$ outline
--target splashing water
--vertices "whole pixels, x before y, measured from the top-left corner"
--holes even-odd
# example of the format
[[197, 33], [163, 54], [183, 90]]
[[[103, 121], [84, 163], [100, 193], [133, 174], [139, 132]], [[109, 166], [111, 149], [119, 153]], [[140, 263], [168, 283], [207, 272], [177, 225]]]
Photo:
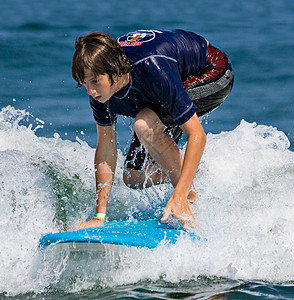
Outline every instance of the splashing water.
[[[208, 134], [206, 148], [195, 181], [199, 196], [197, 215], [207, 240], [206, 244], [196, 245], [184, 238], [168, 249], [163, 246], [153, 250], [130, 248], [117, 251], [107, 246], [102, 258], [97, 265], [97, 253], [72, 253], [66, 248], [53, 247], [43, 252], [38, 251], [38, 242], [41, 235], [50, 232], [75, 229], [77, 224], [91, 215], [95, 205], [94, 201], [95, 195], [93, 161], [94, 151], [86, 142], [62, 140], [56, 132], [52, 138], [37, 137], [36, 132], [45, 123], [26, 112], [7, 105], [0, 113], [0, 220], [1, 224], [0, 239], [0, 292], [14, 295], [31, 291], [36, 293], [49, 289], [59, 289], [67, 291], [76, 291], [97, 286], [112, 286], [146, 280], [163, 279], [170, 282], [193, 279], [200, 275], [225, 277], [232, 279], [257, 279], [278, 282], [292, 280], [294, 276], [293, 250], [294, 246], [293, 226], [294, 204], [294, 153], [289, 150], [289, 142], [285, 134], [272, 127], [242, 121], [235, 130], [218, 134]], [[119, 150], [118, 165], [108, 211], [111, 220], [129, 216], [134, 218], [151, 216], [159, 218], [172, 190], [168, 184], [139, 191], [129, 189], [123, 185], [122, 176], [124, 156]]]

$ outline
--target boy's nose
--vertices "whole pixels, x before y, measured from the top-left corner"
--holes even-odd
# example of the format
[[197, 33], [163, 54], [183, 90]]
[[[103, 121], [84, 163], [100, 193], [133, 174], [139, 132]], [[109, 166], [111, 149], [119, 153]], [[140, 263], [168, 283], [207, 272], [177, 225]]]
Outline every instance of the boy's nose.
[[96, 91], [92, 88], [87, 86], [86, 89], [89, 96], [90, 94], [90, 96], [94, 94], [95, 92]]

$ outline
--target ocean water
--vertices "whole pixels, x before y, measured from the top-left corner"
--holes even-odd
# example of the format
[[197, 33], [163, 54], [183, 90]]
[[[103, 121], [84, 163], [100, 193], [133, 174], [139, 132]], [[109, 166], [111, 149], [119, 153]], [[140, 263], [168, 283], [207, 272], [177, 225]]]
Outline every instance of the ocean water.
[[[43, 0], [1, 0], [0, 5], [0, 294], [0, 299], [232, 299], [294, 299], [294, 146], [294, 103], [293, 99], [294, 59], [294, 2], [289, 0], [207, 1], [145, 1]], [[230, 55], [235, 71], [235, 84], [231, 94], [222, 106], [201, 121], [207, 134], [207, 145], [194, 182], [200, 195], [196, 213], [207, 241], [199, 246], [183, 239], [171, 248], [162, 247], [152, 250], [130, 248], [117, 252], [107, 248], [104, 256], [99, 258], [93, 253], [72, 253], [67, 249], [38, 250], [39, 237], [45, 233], [74, 229], [93, 212], [95, 195], [93, 160], [96, 143], [96, 128], [85, 90], [75, 88], [76, 84], [71, 77], [71, 63], [75, 38], [93, 30], [105, 31], [115, 37], [136, 29], [162, 29], [181, 28], [197, 32]], [[131, 134], [130, 119], [119, 117], [118, 136], [118, 165], [108, 211], [109, 219], [160, 217], [172, 191], [169, 184], [138, 191], [130, 190], [122, 184], [123, 163]], [[184, 153], [186, 140], [182, 138], [180, 145]]]

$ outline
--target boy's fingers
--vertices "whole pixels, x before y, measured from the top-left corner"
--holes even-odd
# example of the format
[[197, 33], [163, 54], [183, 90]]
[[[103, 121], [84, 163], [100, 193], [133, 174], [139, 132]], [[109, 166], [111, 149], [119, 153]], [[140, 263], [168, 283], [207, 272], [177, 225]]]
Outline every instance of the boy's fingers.
[[169, 208], [168, 207], [165, 211], [165, 212], [162, 217], [161, 220], [162, 222], [166, 222], [168, 218], [171, 213], [171, 209]]

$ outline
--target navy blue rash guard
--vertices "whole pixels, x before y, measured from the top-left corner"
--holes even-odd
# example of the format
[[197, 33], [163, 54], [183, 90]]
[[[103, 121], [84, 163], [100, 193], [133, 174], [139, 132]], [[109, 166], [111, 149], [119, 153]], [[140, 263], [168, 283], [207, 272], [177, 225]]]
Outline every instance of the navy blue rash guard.
[[205, 65], [207, 56], [207, 44], [204, 38], [194, 33], [181, 30], [166, 31], [144, 30], [140, 30], [121, 37], [117, 40], [120, 45], [123, 49], [131, 63], [132, 67], [129, 84], [117, 93], [112, 96], [105, 104], [95, 100], [90, 96], [90, 102], [96, 122], [100, 125], [105, 126], [113, 125], [116, 121], [116, 114], [128, 116], [134, 118], [142, 109], [147, 107], [152, 109], [156, 112], [164, 112], [171, 116], [173, 120], [177, 125], [181, 125], [190, 119], [196, 111], [194, 106], [183, 87], [183, 81], [189, 77], [197, 75]]

